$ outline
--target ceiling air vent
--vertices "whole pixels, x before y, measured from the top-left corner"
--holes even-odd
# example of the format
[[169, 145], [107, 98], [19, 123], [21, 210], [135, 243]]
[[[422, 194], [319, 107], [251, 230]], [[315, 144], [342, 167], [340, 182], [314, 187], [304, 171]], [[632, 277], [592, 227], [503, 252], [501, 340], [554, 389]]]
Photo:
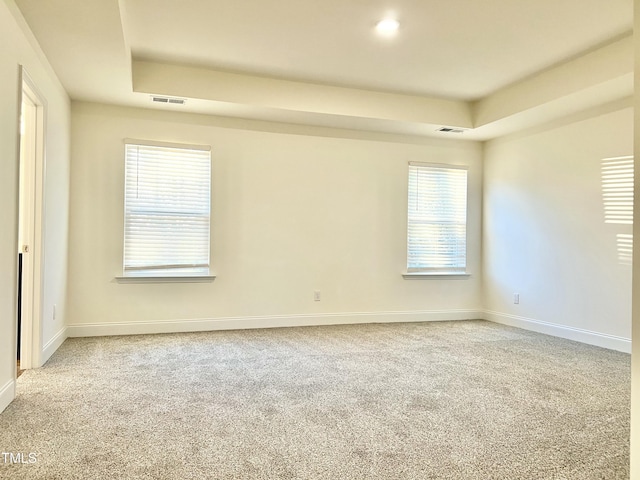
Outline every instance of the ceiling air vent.
[[183, 105], [186, 103], [186, 99], [170, 97], [156, 96], [151, 96], [151, 99], [153, 102], [160, 103], [170, 104]]
[[438, 132], [451, 133], [464, 133], [465, 130], [464, 129], [449, 127], [443, 127], [437, 130]]

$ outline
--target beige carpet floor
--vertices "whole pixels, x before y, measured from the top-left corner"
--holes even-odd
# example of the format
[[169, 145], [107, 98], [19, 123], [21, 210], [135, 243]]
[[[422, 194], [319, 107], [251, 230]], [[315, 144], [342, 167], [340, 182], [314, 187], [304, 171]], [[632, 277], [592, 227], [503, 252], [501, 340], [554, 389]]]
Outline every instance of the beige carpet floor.
[[[0, 450], [4, 453], [23, 453], [26, 463], [12, 464], [0, 458], [0, 479], [507, 479], [626, 479], [629, 475], [630, 355], [481, 321], [460, 322], [357, 325], [180, 334], [68, 339], [43, 368], [25, 372], [18, 380], [18, 397], [0, 416]], [[28, 453], [38, 454], [31, 464]]]

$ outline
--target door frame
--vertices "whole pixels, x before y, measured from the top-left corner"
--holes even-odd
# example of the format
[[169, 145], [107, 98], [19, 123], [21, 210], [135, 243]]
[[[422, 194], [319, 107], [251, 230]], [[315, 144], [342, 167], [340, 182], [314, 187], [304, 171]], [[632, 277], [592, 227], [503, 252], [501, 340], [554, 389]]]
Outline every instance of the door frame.
[[[23, 252], [22, 308], [21, 331], [21, 369], [37, 368], [41, 366], [42, 356], [42, 338], [44, 259], [44, 181], [45, 175], [46, 101], [34, 82], [23, 66], [20, 66], [19, 99], [20, 114], [19, 119], [20, 138], [18, 156], [19, 167], [18, 200], [18, 252]], [[31, 113], [33, 130], [22, 132], [23, 101], [28, 103], [34, 108]], [[24, 148], [22, 135], [27, 135], [30, 149]], [[22, 251], [24, 244], [29, 246], [29, 252]], [[28, 158], [23, 157], [23, 149], [27, 152]], [[26, 256], [28, 267], [24, 268]], [[17, 349], [17, 330], [15, 344]], [[26, 185], [27, 191], [23, 198]]]

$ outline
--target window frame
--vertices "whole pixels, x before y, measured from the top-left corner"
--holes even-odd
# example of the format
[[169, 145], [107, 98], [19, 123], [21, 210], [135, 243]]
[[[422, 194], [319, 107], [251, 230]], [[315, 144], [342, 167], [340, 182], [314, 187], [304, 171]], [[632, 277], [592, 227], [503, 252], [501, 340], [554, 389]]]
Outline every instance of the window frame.
[[[402, 274], [405, 279], [424, 278], [462, 278], [469, 277], [468, 249], [469, 245], [468, 238], [469, 190], [469, 168], [467, 165], [436, 163], [430, 162], [409, 162], [407, 170], [407, 213], [406, 217], [407, 221], [406, 236], [406, 269]], [[410, 232], [412, 223], [411, 214], [411, 203], [414, 199], [411, 193], [412, 171], [412, 167], [452, 170], [460, 170], [465, 172], [464, 179], [464, 240], [464, 254], [463, 258], [464, 262], [463, 266], [451, 267], [436, 266], [414, 267], [410, 266], [411, 242], [411, 236]]]
[[[122, 275], [115, 277], [117, 282], [129, 283], [193, 282], [211, 281], [216, 277], [211, 272], [211, 237], [212, 211], [213, 167], [211, 155], [211, 147], [207, 145], [197, 145], [133, 139], [126, 138], [124, 142], [123, 207], [123, 230]], [[189, 266], [177, 267], [170, 265], [151, 265], [147, 268], [127, 267], [127, 236], [126, 232], [128, 219], [128, 210], [127, 201], [128, 197], [127, 184], [128, 147], [135, 146], [179, 150], [202, 151], [207, 152], [208, 160], [208, 179], [207, 232], [206, 236], [207, 244], [206, 248], [207, 256], [206, 265], [199, 266], [198, 268]]]

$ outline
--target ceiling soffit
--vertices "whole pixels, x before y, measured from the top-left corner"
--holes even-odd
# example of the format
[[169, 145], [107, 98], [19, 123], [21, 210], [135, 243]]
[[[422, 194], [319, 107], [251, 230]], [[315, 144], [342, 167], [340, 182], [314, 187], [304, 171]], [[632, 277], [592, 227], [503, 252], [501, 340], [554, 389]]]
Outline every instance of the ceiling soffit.
[[[510, 84], [475, 101], [470, 101], [470, 90], [458, 100], [417, 93], [397, 93], [402, 84], [397, 82], [395, 92], [365, 88], [346, 87], [293, 79], [297, 75], [288, 75], [287, 79], [198, 66], [186, 66], [184, 62], [193, 59], [181, 53], [182, 44], [163, 46], [163, 62], [134, 57], [141, 54], [150, 58], [160, 51], [144, 50], [141, 38], [148, 34], [131, 8], [155, 8], [167, 17], [175, 5], [167, 0], [106, 1], [89, 3], [78, 0], [16, 0], [30, 27], [72, 99], [149, 108], [169, 108], [176, 111], [232, 116], [284, 122], [432, 136], [448, 135], [437, 131], [444, 126], [465, 130], [462, 135], [448, 134], [452, 138], [483, 140], [592, 107], [599, 102], [612, 102], [633, 93], [633, 50], [631, 34], [616, 37], [609, 43]], [[188, 99], [185, 105], [153, 106], [150, 95], [174, 96]], [[625, 25], [609, 19], [600, 22], [608, 28], [596, 31], [598, 39]], [[488, 0], [482, 3], [488, 11], [497, 6], [517, 3], [504, 0]], [[192, 0], [190, 4], [211, 9], [224, 3]], [[592, 13], [599, 0], [581, 0], [579, 4]], [[409, 9], [430, 2], [407, 0], [402, 4]], [[463, 57], [443, 68], [463, 67], [465, 63]], [[506, 12], [494, 20], [503, 25], [510, 19]], [[479, 73], [466, 85], [484, 82]], [[615, 0], [615, 8], [620, 9], [628, 0]], [[178, 34], [167, 27], [166, 39]], [[563, 8], [577, 0], [562, 0]], [[489, 56], [482, 59], [489, 64], [495, 59]], [[502, 80], [513, 78], [503, 72]], [[412, 65], [404, 59], [403, 68]], [[473, 43], [466, 42], [473, 51]]]
[[[626, 36], [612, 43], [512, 85], [476, 102], [456, 101], [424, 96], [396, 94], [322, 85], [219, 71], [207, 68], [138, 60], [132, 62], [132, 88], [136, 93], [156, 94], [251, 106], [257, 109], [276, 109], [285, 112], [296, 112], [294, 123], [304, 121], [304, 115], [323, 115], [354, 119], [345, 125], [357, 128], [359, 118], [399, 122], [406, 125], [420, 125], [422, 134], [481, 140], [509, 133], [516, 127], [523, 128], [632, 95], [633, 91], [633, 42], [631, 36]], [[452, 127], [463, 130], [463, 135], [447, 134], [439, 131], [442, 126]]]

